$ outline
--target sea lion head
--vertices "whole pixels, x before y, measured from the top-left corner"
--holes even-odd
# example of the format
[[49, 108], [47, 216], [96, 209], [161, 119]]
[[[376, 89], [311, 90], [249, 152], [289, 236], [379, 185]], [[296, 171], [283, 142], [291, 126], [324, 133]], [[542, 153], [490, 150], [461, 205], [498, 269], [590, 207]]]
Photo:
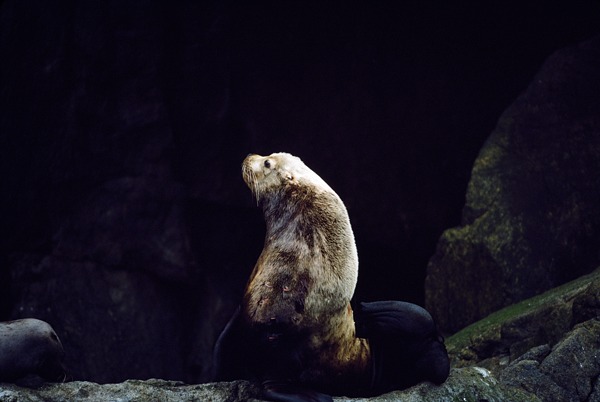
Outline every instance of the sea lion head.
[[333, 192], [329, 186], [314, 172], [303, 163], [301, 159], [288, 153], [279, 152], [266, 156], [251, 154], [246, 157], [242, 164], [242, 172], [244, 180], [258, 202], [270, 194], [292, 186], [296, 186], [304, 184], [311, 184], [316, 188], [326, 191]]

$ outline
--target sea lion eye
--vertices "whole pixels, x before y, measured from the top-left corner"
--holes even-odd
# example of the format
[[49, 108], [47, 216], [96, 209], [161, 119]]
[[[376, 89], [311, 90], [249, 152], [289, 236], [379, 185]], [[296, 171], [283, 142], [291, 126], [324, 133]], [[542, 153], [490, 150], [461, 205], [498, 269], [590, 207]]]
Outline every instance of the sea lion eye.
[[268, 159], [264, 161], [264, 165], [266, 168], [270, 168], [271, 166], [271, 164], [269, 160]]

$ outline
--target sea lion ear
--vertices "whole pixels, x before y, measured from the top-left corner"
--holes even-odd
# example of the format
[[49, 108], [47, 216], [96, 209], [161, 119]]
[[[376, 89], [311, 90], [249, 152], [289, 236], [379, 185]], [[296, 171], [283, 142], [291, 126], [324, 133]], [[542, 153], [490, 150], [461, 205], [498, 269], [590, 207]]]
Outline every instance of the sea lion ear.
[[286, 169], [285, 170], [281, 169], [280, 172], [281, 177], [285, 180], [288, 181], [293, 181], [294, 179], [294, 175], [290, 170]]

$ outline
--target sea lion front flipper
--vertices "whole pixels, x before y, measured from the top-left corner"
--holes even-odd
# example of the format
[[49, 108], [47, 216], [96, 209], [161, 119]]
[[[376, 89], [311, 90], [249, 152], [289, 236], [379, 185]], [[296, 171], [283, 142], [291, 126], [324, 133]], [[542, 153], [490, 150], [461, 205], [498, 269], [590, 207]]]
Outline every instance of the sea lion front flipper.
[[303, 387], [297, 384], [289, 382], [268, 380], [263, 382], [263, 397], [269, 401], [278, 402], [333, 402], [333, 398], [330, 396], [308, 388]]
[[361, 303], [355, 314], [357, 336], [368, 339], [371, 346], [373, 357], [373, 368], [372, 387], [375, 392], [384, 392], [389, 390], [406, 388], [422, 381], [430, 381], [441, 385], [449, 375], [449, 359], [443, 341], [431, 316], [424, 308], [411, 303], [396, 301], [378, 301], [380, 302]]
[[242, 369], [245, 365], [244, 358], [246, 354], [243, 349], [240, 325], [241, 307], [238, 306], [216, 341], [213, 353], [213, 363], [214, 367], [213, 376], [213, 381], [229, 381], [239, 379], [246, 379], [245, 373]]

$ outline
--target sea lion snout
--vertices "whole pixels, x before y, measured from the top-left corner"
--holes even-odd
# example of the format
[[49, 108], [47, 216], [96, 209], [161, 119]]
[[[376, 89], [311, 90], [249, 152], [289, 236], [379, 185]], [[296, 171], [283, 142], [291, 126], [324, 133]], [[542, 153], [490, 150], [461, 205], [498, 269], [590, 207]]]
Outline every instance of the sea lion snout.
[[255, 318], [255, 323], [262, 327], [267, 327], [272, 328], [276, 326], [281, 328], [290, 327], [294, 327], [302, 322], [303, 316], [296, 311], [291, 305], [280, 305], [278, 306], [269, 306], [271, 308], [259, 309]]

